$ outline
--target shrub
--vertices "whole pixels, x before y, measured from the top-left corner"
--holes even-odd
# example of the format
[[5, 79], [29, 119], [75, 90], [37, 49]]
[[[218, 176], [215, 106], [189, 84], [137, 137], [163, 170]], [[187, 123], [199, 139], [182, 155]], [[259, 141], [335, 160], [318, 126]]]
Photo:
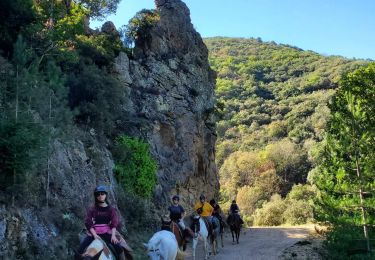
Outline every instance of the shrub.
[[289, 193], [288, 192], [287, 198], [290, 200], [300, 200], [309, 201], [316, 197], [317, 193], [317, 190], [315, 186], [299, 184], [298, 185], [294, 185]]
[[255, 214], [254, 215], [254, 223], [255, 225], [264, 226], [275, 226], [280, 225], [284, 223], [283, 214], [286, 208], [286, 204], [284, 200], [282, 200], [281, 196], [277, 194], [276, 194], [272, 196], [270, 201], [264, 204], [262, 208], [256, 210]]
[[267, 196], [260, 187], [256, 187], [244, 186], [238, 190], [238, 193], [236, 199], [242, 213], [248, 216], [251, 216], [255, 211], [255, 210], [261, 206], [263, 202], [267, 201]]
[[286, 205], [288, 205], [283, 215], [283, 219], [284, 219], [286, 224], [287, 223], [293, 225], [300, 224], [304, 224], [312, 220], [313, 216], [313, 209], [309, 202], [304, 200], [296, 200], [292, 199], [290, 200], [286, 200]]
[[148, 144], [138, 139], [125, 136], [120, 136], [116, 141], [114, 152], [114, 155], [116, 163], [114, 170], [117, 179], [124, 189], [144, 198], [150, 197], [156, 184], [156, 179], [157, 163], [152, 157], [150, 153]]

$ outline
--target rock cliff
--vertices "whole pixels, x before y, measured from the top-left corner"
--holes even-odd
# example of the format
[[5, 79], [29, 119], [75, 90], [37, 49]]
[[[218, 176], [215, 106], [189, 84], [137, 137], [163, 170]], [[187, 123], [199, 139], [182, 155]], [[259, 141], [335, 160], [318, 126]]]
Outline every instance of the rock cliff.
[[168, 203], [171, 193], [180, 193], [186, 205], [192, 205], [200, 193], [205, 193], [209, 197], [213, 197], [218, 189], [218, 181], [214, 159], [215, 144], [214, 97], [215, 74], [210, 68], [208, 61], [208, 51], [201, 38], [191, 24], [188, 7], [181, 1], [177, 0], [155, 1], [160, 17], [159, 22], [150, 30], [135, 41], [134, 59], [130, 60], [123, 54], [117, 58], [117, 68], [130, 95], [131, 101], [127, 110], [131, 111], [132, 117], [144, 119], [141, 129], [135, 124], [132, 128], [133, 134], [145, 137], [151, 145], [152, 153], [159, 163], [158, 179], [159, 183], [155, 193], [156, 201], [161, 205]]
[[[136, 40], [133, 57], [130, 59], [122, 52], [115, 61], [115, 76], [120, 77], [128, 100], [124, 105], [124, 111], [129, 114], [130, 122], [123, 122], [126, 134], [143, 138], [149, 142], [151, 151], [159, 166], [157, 174], [158, 181], [153, 200], [159, 212], [163, 211], [170, 199], [170, 195], [177, 193], [181, 195], [183, 204], [188, 211], [202, 192], [210, 198], [217, 194], [219, 186], [215, 163], [215, 143], [214, 96], [215, 74], [210, 68], [208, 62], [208, 51], [199, 34], [195, 31], [191, 22], [187, 6], [181, 0], [158, 0], [154, 2], [161, 19], [147, 32]], [[119, 207], [120, 212], [126, 212], [132, 208], [121, 208], [117, 202], [122, 198], [112, 172], [114, 163], [106, 142], [92, 131], [76, 128], [70, 135], [75, 137], [68, 140], [55, 140], [49, 158], [51, 169], [48, 177], [45, 170], [40, 170], [38, 176], [30, 182], [28, 189], [17, 196], [18, 204], [13, 208], [5, 198], [0, 199], [0, 258], [21, 259], [30, 257], [30, 251], [36, 259], [48, 255], [52, 258], [66, 259], [69, 248], [79, 231], [85, 211], [92, 201], [92, 190], [99, 183], [108, 185], [110, 189], [110, 200]], [[39, 199], [47, 193], [44, 187], [48, 187], [48, 207]]]

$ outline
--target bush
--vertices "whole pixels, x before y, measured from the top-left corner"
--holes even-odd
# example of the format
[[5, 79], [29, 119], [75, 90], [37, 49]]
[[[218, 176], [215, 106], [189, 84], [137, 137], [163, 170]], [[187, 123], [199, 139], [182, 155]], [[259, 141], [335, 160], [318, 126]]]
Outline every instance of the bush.
[[262, 208], [256, 210], [255, 214], [254, 215], [254, 223], [255, 225], [264, 226], [275, 226], [280, 225], [284, 223], [283, 214], [283, 213], [286, 209], [286, 204], [284, 200], [282, 200], [281, 196], [277, 194], [273, 195], [270, 201], [264, 204]]
[[286, 205], [288, 205], [283, 215], [284, 222], [293, 225], [304, 224], [312, 220], [313, 216], [313, 209], [311, 205], [310, 205], [308, 201], [290, 199], [292, 200], [286, 200]]
[[157, 180], [156, 175], [157, 167], [157, 163], [152, 157], [150, 153], [148, 144], [138, 139], [125, 136], [117, 138], [114, 151], [114, 155], [116, 163], [114, 171], [117, 179], [126, 191], [129, 191], [141, 197], [147, 198], [151, 196]]
[[307, 202], [309, 202], [316, 197], [317, 193], [317, 190], [315, 186], [299, 184], [298, 185], [294, 185], [289, 193], [288, 192], [287, 198], [290, 200], [303, 200]]
[[268, 197], [267, 196], [260, 187], [256, 187], [244, 186], [238, 190], [238, 193], [236, 199], [241, 211], [244, 215], [250, 216], [254, 213], [257, 208], [261, 207], [262, 203], [266, 201], [267, 201]]

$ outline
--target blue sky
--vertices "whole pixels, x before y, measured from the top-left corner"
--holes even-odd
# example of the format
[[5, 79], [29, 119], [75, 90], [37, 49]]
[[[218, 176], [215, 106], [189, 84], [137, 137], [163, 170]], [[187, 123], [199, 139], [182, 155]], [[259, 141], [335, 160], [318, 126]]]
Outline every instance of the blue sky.
[[[227, 0], [184, 0], [190, 10], [192, 22], [202, 37], [222, 36], [235, 37], [260, 37], [265, 41], [274, 41], [278, 43], [289, 44], [307, 50], [311, 50], [326, 55], [339, 55], [351, 58], [367, 58], [375, 60], [375, 0]], [[154, 9], [154, 0], [122, 0], [116, 14], [106, 19], [113, 21], [117, 27], [128, 23], [129, 19], [134, 16], [136, 12], [144, 8]], [[100, 22], [91, 22], [92, 27], [100, 26]]]

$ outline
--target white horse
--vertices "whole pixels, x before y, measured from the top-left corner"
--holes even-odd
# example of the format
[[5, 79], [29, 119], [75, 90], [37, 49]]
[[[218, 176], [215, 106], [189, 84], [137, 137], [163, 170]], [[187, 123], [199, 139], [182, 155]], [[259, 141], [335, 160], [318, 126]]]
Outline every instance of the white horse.
[[[199, 239], [203, 241], [204, 245], [204, 248], [205, 260], [208, 259], [209, 255], [208, 249], [209, 251], [208, 240], [208, 231], [206, 225], [201, 217], [197, 216], [195, 216], [193, 222], [193, 231], [195, 236], [194, 236], [192, 245], [193, 257], [194, 260], [196, 259], [196, 249], [198, 242]], [[198, 229], [198, 227], [199, 228], [199, 232]], [[199, 227], [198, 226], [199, 223]]]
[[175, 260], [178, 254], [181, 254], [180, 250], [179, 252], [177, 241], [175, 236], [172, 232], [164, 230], [163, 230], [156, 232], [152, 237], [147, 244], [144, 244], [147, 250], [149, 258], [152, 260], [161, 260], [159, 259], [168, 260]]

